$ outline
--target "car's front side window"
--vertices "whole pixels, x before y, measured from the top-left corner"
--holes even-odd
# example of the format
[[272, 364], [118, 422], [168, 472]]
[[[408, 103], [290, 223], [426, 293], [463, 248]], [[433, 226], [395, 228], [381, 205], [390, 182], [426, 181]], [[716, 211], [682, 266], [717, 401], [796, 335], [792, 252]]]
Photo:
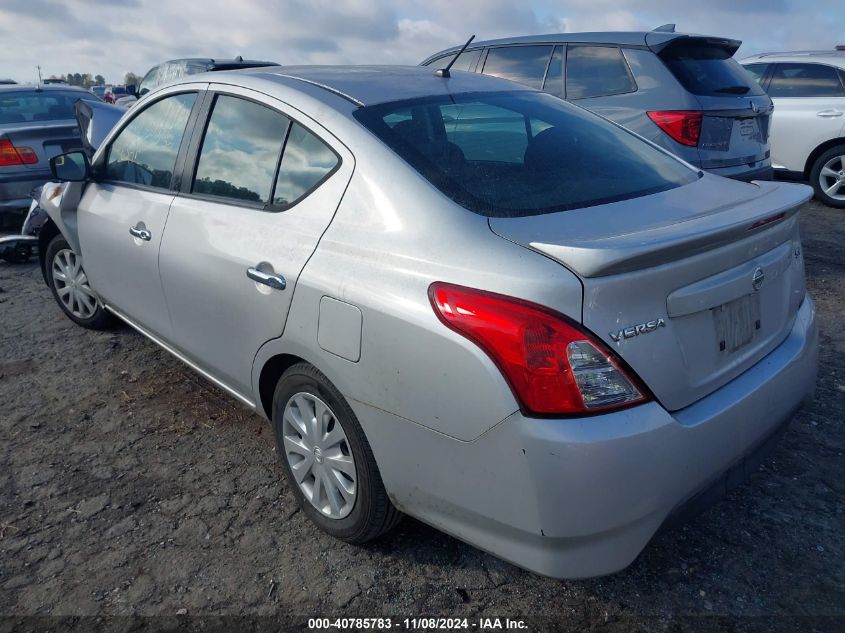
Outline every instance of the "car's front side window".
[[764, 63], [751, 63], [743, 66], [747, 72], [751, 75], [758, 84], [762, 84], [763, 77], [764, 77], [768, 69], [768, 64]]
[[196, 92], [178, 94], [159, 100], [147, 107], [136, 116], [122, 129], [109, 148], [104, 171], [104, 180], [162, 188], [170, 188], [177, 157], [188, 120], [196, 98]]
[[192, 190], [193, 193], [227, 198], [260, 204], [269, 203], [280, 154], [290, 122], [286, 116], [270, 108], [245, 99], [224, 95], [217, 95], [202, 144]]
[[[483, 49], [476, 49], [462, 52], [455, 61], [451, 68], [455, 70], [461, 70], [470, 72], [474, 71], [480, 57]], [[454, 53], [434, 59], [426, 64], [426, 66], [433, 66], [437, 68], [441, 68], [446, 66], [451, 62], [454, 57]]]
[[493, 48], [489, 50], [483, 69], [483, 74], [491, 75], [511, 80], [538, 89], [542, 87], [546, 72], [553, 49], [550, 45], [540, 45], [538, 46], [516, 46]]

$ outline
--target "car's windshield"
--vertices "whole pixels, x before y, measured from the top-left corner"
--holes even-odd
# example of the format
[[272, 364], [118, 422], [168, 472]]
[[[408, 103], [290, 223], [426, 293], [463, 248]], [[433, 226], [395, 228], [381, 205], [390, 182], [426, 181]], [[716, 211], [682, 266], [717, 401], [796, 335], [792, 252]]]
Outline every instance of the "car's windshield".
[[0, 94], [0, 124], [23, 123], [38, 121], [69, 119], [74, 118], [73, 105], [82, 96], [79, 92], [42, 91], [33, 90]]
[[447, 196], [474, 212], [493, 217], [520, 217], [595, 205], [636, 197], [681, 186], [699, 178], [701, 174], [620, 127], [550, 95], [532, 91], [516, 92], [459, 94], [368, 106], [355, 111], [356, 118]]

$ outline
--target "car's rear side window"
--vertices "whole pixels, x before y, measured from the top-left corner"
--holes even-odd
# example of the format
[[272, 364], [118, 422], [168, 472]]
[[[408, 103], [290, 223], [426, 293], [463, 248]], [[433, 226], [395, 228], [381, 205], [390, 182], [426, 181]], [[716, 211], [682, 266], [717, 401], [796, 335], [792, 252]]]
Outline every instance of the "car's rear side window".
[[192, 192], [250, 202], [265, 204], [269, 202], [280, 154], [290, 122], [286, 116], [266, 106], [241, 98], [224, 95], [217, 95], [202, 143], [193, 185]]
[[451, 199], [478, 214], [495, 217], [516, 217], [554, 212], [632, 198], [677, 187], [696, 180], [700, 175], [678, 160], [619, 127], [551, 95], [532, 91], [456, 94], [369, 106], [357, 110], [354, 116], [402, 158]]
[[162, 188], [170, 188], [176, 160], [192, 108], [196, 97], [196, 93], [183, 93], [159, 100], [147, 107], [136, 116], [122, 129], [109, 148], [104, 175], [106, 180]]
[[516, 46], [491, 48], [484, 63], [483, 74], [491, 75], [511, 80], [538, 89], [542, 88], [545, 75], [549, 62], [553, 47], [548, 45], [539, 46]]
[[566, 98], [571, 100], [636, 92], [637, 86], [622, 52], [618, 47], [600, 46], [570, 45], [567, 52], [566, 69]]
[[21, 123], [40, 121], [70, 119], [74, 118], [73, 104], [85, 95], [79, 92], [39, 91], [32, 90], [27, 92], [14, 92], [0, 94], [0, 124]]
[[697, 39], [681, 39], [669, 45], [660, 52], [659, 56], [682, 86], [690, 93], [701, 96], [760, 95], [766, 94], [733, 57], [733, 49], [726, 46]]
[[293, 123], [285, 145], [273, 196], [273, 205], [277, 207], [289, 207], [296, 203], [318, 186], [333, 172], [339, 163], [338, 155], [327, 145], [313, 134], [297, 123]]
[[835, 68], [821, 64], [807, 63], [780, 63], [775, 66], [768, 88], [768, 92], [771, 97], [787, 98], [792, 97], [844, 97], [845, 93], [839, 72]]

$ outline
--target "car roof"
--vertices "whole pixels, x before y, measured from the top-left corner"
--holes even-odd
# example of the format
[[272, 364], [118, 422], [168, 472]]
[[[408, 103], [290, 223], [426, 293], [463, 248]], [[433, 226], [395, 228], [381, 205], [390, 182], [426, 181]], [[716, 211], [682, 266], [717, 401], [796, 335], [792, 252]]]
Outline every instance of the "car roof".
[[[319, 87], [327, 94], [333, 94], [360, 106], [424, 97], [473, 92], [522, 91], [535, 91], [531, 88], [506, 80], [485, 75], [460, 71], [454, 71], [449, 79], [435, 76], [434, 70], [428, 67], [407, 66], [276, 66], [278, 67], [218, 72], [208, 76], [206, 80], [218, 83], [225, 82], [226, 76], [234, 79], [251, 76], [263, 80], [295, 87], [297, 83]], [[183, 81], [197, 81], [198, 75], [185, 77]]]
[[[467, 50], [472, 50], [488, 46], [503, 46], [521, 44], [559, 44], [567, 43], [608, 44], [621, 46], [649, 48], [657, 52], [674, 40], [689, 38], [704, 38], [732, 44], [738, 49], [741, 41], [726, 38], [669, 31], [653, 30], [655, 31], [616, 31], [594, 32], [566, 33], [520, 36], [472, 42]], [[462, 47], [458, 45], [438, 52], [425, 59], [422, 65], [442, 55], [457, 52]]]
[[211, 66], [210, 70], [223, 70], [244, 68], [274, 66], [278, 65], [277, 62], [257, 60], [246, 60], [242, 58], [226, 59], [200, 58], [179, 58], [165, 61], [155, 65], [154, 67], [170, 64], [195, 63]]
[[23, 92], [30, 92], [34, 91], [45, 92], [66, 92], [73, 91], [87, 94], [88, 90], [78, 86], [74, 86], [67, 84], [0, 84], [0, 93]]
[[742, 59], [742, 63], [765, 62], [797, 62], [797, 63], [809, 61], [837, 66], [841, 68], [845, 68], [845, 51], [827, 50], [825, 51], [804, 51], [782, 52], [769, 52], [750, 56]]

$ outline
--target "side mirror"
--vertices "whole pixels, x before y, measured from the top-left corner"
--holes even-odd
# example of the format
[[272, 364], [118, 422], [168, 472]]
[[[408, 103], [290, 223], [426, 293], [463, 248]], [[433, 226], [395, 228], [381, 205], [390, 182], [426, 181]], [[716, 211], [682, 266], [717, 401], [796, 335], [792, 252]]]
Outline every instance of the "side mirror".
[[137, 88], [134, 84], [130, 84], [126, 86], [126, 91], [128, 95], [137, 96]]
[[68, 182], [77, 182], [87, 180], [90, 176], [91, 170], [87, 155], [81, 151], [76, 151], [56, 156], [50, 159], [50, 167], [53, 177], [58, 180]]

